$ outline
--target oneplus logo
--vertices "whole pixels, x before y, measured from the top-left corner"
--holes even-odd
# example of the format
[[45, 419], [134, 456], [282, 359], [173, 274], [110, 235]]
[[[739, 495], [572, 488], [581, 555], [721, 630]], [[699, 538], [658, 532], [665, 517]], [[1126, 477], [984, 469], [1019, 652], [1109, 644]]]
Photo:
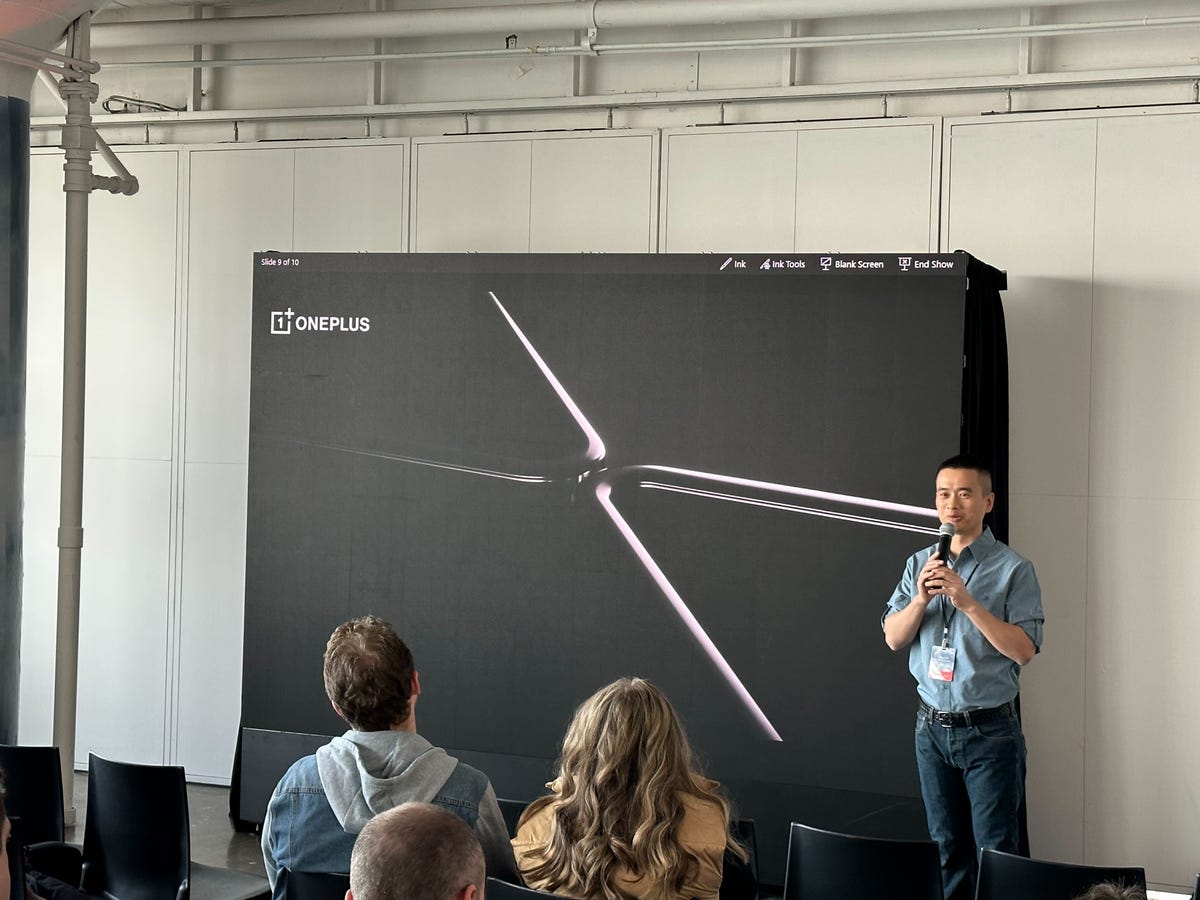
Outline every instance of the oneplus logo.
[[291, 334], [291, 325], [294, 312], [290, 307], [285, 311], [271, 311], [270, 316], [270, 333], [274, 335], [287, 335]]

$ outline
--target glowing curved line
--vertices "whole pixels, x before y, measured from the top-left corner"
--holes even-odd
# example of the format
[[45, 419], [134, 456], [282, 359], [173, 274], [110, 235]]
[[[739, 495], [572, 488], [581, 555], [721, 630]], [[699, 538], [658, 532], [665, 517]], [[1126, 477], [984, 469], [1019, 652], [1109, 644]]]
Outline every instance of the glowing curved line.
[[601, 460], [606, 452], [603, 441], [572, 398], [530, 341], [505, 308], [494, 292], [488, 291], [489, 295], [530, 356], [588, 440], [588, 447], [584, 457], [593, 462]]
[[927, 534], [936, 534], [937, 530], [930, 527], [902, 523], [871, 517], [820, 509], [775, 501], [764, 500], [724, 493], [655, 482], [640, 482], [640, 486], [645, 488], [737, 503], [851, 522]]
[[782, 741], [781, 737], [757, 703], [641, 541], [610, 499], [611, 485], [602, 481], [596, 485], [595, 492], [597, 499], [621, 534], [702, 649], [770, 739], [774, 741]]
[[541, 484], [550, 483], [553, 479], [540, 475], [530, 475], [456, 464], [423, 458], [321, 442], [308, 441], [291, 438], [278, 438], [268, 435], [257, 435], [271, 440], [281, 440], [303, 446], [329, 450], [356, 455], [410, 463], [437, 469], [500, 479], [522, 483]]
[[658, 465], [638, 465], [629, 467], [637, 472], [647, 471], [667, 473], [720, 483], [795, 496], [808, 497], [870, 508], [911, 514], [936, 519], [936, 511], [923, 507], [813, 489], [718, 474]]

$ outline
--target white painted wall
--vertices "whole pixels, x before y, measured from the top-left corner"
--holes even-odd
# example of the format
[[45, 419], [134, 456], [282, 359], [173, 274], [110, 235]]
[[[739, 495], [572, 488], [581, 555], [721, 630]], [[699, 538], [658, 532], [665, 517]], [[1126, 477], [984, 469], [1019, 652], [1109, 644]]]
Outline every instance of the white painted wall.
[[[1200, 264], [1198, 245], [1200, 114], [1193, 108], [974, 116], [1009, 103], [1003, 92], [948, 93], [890, 99], [886, 120], [878, 97], [638, 107], [613, 94], [613, 108], [393, 120], [385, 128], [414, 138], [255, 144], [258, 137], [345, 137], [361, 125], [292, 121], [264, 126], [134, 126], [109, 132], [131, 141], [187, 142], [123, 150], [144, 188], [136, 198], [94, 196], [82, 629], [81, 679], [78, 752], [182, 763], [198, 780], [227, 781], [239, 703], [244, 567], [250, 254], [254, 249], [600, 251], [967, 249], [1010, 273], [1012, 543], [1034, 558], [1047, 596], [1047, 648], [1025, 674], [1034, 852], [1060, 860], [1145, 864], [1154, 883], [1183, 886], [1200, 866], [1200, 786], [1194, 761], [1200, 730], [1194, 658], [1197, 502]], [[62, 201], [59, 157], [38, 153], [33, 160], [21, 740], [50, 739], [61, 344]], [[1014, 41], [887, 50], [812, 51], [765, 62], [762, 55], [710, 54], [587, 60], [582, 80], [589, 91], [729, 90], [795, 73], [798, 81], [936, 76], [964, 80], [1016, 60]], [[475, 96], [485, 74], [489, 98], [569, 93], [570, 67], [548, 59], [523, 75], [509, 63], [427, 64], [387, 75], [392, 101]], [[1125, 37], [1042, 41], [1034, 46], [1034, 67], [1046, 73], [1109, 66], [1187, 66], [1194, 31]], [[1017, 92], [1012, 109], [1191, 101], [1191, 83], [1129, 84]], [[205, 76], [225, 100], [299, 106], [297, 83], [267, 69]], [[126, 93], [178, 90], [175, 75], [111, 71]], [[323, 103], [358, 96], [363, 73], [327, 69]], [[1195, 13], [1194, 2], [1158, 0], [1128, 6], [1137, 16]], [[817, 23], [815, 29], [909, 27], [917, 18]], [[462, 135], [462, 131], [583, 127], [600, 131]], [[998, 11], [946, 23], [1009, 21]], [[1090, 12], [1041, 10], [1042, 21]], [[35, 95], [35, 114], [53, 112], [47, 97]]]
[[1036, 852], [1056, 858], [1145, 865], [1152, 880], [1179, 885], [1191, 883], [1200, 853], [1200, 777], [1191, 750], [1200, 740], [1200, 711], [1190, 638], [1200, 627], [1200, 609], [1194, 602], [1200, 485], [1193, 461], [1200, 456], [1200, 363], [1194, 349], [1200, 339], [1200, 226], [1195, 217], [1200, 177], [1188, 159], [1200, 150], [1200, 115], [1155, 110], [1131, 113], [948, 122], [949, 149], [946, 246], [962, 246], [1008, 267], [1011, 277], [1006, 303], [1010, 339], [1012, 528], [1014, 545], [1034, 558], [1046, 593], [1046, 652], [1029, 667], [1024, 688], [1030, 748], [1031, 838]]

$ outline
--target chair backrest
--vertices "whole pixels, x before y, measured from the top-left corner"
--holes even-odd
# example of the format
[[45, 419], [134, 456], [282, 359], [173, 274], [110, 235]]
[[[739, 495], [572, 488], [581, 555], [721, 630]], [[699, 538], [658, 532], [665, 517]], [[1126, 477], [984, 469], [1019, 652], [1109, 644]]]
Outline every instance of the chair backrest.
[[846, 835], [792, 823], [791, 827], [784, 888], [784, 900], [824, 900], [833, 896], [843, 900], [942, 900], [940, 863], [937, 845], [931, 841], [897, 840]]
[[1193, 900], [1200, 900], [1200, 873], [1197, 874], [1195, 887], [1193, 893]]
[[22, 845], [51, 841], [64, 840], [63, 791], [58, 747], [0, 745], [0, 767], [6, 774], [6, 794], [5, 803], [10, 817], [19, 817], [22, 821]]
[[343, 900], [349, 888], [350, 881], [349, 874], [305, 872], [301, 871], [293, 872], [285, 868], [279, 871], [277, 886], [282, 885], [282, 894], [285, 900]]
[[145, 765], [108, 761], [92, 753], [89, 757], [88, 790], [83, 855], [83, 888], [91, 893], [106, 893], [125, 900], [186, 900], [190, 891], [190, 839], [185, 775], [182, 767]]
[[748, 863], [756, 882], [759, 881], [760, 877], [757, 854], [757, 847], [755, 821], [751, 819], [735, 819], [732, 823], [732, 832], [734, 836], [749, 852]]
[[498, 799], [497, 801], [508, 831], [509, 838], [516, 837], [517, 824], [521, 815], [529, 804], [529, 801], [521, 801], [506, 799]]
[[487, 900], [545, 900], [545, 898], [557, 898], [561, 900], [560, 895], [541, 891], [508, 882], [489, 876], [486, 880], [484, 895]]
[[21, 818], [12, 815], [8, 816], [11, 825], [10, 842], [7, 855], [10, 883], [9, 897], [0, 897], [0, 900], [22, 900], [25, 896], [25, 883], [23, 863], [23, 853], [21, 849], [24, 845], [23, 840]]
[[1040, 900], [1072, 900], [1096, 884], [1110, 882], [1146, 889], [1145, 870], [1140, 867], [1109, 867], [1080, 865], [1033, 859], [984, 848], [981, 852], [976, 895], [976, 900], [1004, 900], [1011, 897], [1036, 897]]

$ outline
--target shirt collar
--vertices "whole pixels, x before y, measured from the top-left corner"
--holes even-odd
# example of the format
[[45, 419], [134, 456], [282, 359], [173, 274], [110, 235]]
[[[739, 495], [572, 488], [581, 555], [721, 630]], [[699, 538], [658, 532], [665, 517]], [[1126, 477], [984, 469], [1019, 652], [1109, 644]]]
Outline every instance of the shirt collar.
[[972, 556], [977, 562], [987, 557], [994, 548], [997, 542], [989, 527], [985, 526], [980, 536], [964, 549], [963, 553], [970, 552]]

